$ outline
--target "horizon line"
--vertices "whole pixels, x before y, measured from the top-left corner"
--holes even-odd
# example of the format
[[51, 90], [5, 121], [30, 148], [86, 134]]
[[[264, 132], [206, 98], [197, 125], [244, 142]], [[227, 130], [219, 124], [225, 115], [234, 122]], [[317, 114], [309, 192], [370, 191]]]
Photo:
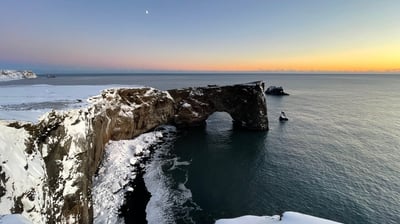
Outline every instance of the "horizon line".
[[73, 69], [67, 68], [30, 68], [25, 66], [20, 68], [0, 68], [0, 70], [12, 70], [21, 71], [26, 70], [31, 71], [39, 75], [60, 74], [157, 74], [177, 74], [175, 73], [181, 74], [185, 73], [196, 74], [207, 74], [211, 73], [220, 74], [224, 74], [228, 73], [235, 74], [258, 74], [262, 73], [269, 74], [400, 74], [400, 69], [374, 70], [292, 70], [288, 69], [266, 70], [258, 69], [260, 70], [193, 70], [175, 69], [177, 70], [169, 69], [106, 69], [84, 68]]
[[375, 71], [371, 70], [367, 71], [318, 71], [314, 70], [304, 71], [289, 70], [285, 71], [284, 70], [268, 71], [256, 71], [252, 70], [246, 71], [229, 70], [223, 71], [217, 70], [219, 71], [207, 70], [202, 71], [196, 70], [134, 70], [130, 71], [112, 70], [90, 70], [72, 71], [64, 70], [66, 71], [42, 72], [36, 72], [34, 70], [30, 70], [35, 73], [39, 75], [58, 74], [115, 74], [263, 74], [261, 73], [270, 74], [395, 74], [400, 75], [400, 70], [388, 71]]

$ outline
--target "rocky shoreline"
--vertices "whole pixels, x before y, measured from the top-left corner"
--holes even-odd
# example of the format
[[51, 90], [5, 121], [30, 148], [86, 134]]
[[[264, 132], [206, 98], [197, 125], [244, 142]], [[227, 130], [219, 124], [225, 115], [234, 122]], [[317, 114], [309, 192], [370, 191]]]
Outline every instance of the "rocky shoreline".
[[129, 183], [133, 188], [134, 190], [125, 194], [125, 202], [120, 209], [120, 214], [124, 219], [125, 223], [147, 223], [146, 214], [146, 207], [151, 197], [150, 193], [147, 189], [144, 180], [143, 176], [145, 172], [143, 169], [139, 169], [134, 180]]
[[[0, 184], [5, 191], [1, 198], [0, 214], [20, 213], [35, 223], [57, 223], [62, 222], [93, 223], [93, 206], [91, 194], [92, 179], [102, 161], [105, 151], [105, 145], [112, 140], [130, 139], [163, 124], [172, 124], [182, 127], [204, 125], [208, 116], [217, 111], [226, 111], [231, 115], [236, 125], [243, 128], [263, 131], [268, 130], [268, 122], [263, 82], [256, 82], [229, 86], [217, 86], [181, 89], [166, 91], [162, 91], [151, 88], [113, 89], [104, 90], [100, 95], [89, 99], [91, 105], [86, 108], [67, 111], [53, 111], [44, 115], [38, 124], [6, 123], [0, 134], [3, 143], [0, 148], [2, 156], [1, 163], [3, 179]], [[20, 183], [22, 175], [37, 175], [35, 184], [29, 182], [24, 184]], [[117, 187], [126, 188], [125, 180], [119, 180]], [[16, 158], [14, 154], [4, 153], [11, 150], [19, 152], [20, 157]], [[27, 162], [13, 165], [11, 164], [15, 158]], [[11, 186], [18, 185], [17, 191]], [[21, 170], [17, 174], [14, 170]], [[16, 134], [21, 138], [15, 138]]]
[[128, 185], [134, 190], [132, 191], [127, 191], [124, 196], [124, 203], [119, 210], [119, 215], [124, 219], [125, 223], [147, 223], [147, 218], [146, 209], [147, 205], [151, 198], [151, 194], [148, 190], [145, 183], [144, 176], [146, 172], [146, 167], [151, 160], [156, 150], [162, 150], [172, 144], [171, 131], [175, 132], [174, 128], [169, 128], [170, 130], [164, 131], [163, 137], [161, 137], [160, 141], [153, 144], [148, 149], [150, 153], [148, 155], [141, 157], [140, 162], [135, 165], [135, 170], [136, 175], [134, 179], [130, 181]]

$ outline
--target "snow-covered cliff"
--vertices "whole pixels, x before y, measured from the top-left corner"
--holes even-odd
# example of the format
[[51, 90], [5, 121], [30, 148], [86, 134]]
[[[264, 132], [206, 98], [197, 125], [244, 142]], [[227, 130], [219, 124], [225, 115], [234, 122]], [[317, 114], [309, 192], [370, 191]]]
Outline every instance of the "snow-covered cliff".
[[174, 102], [168, 93], [151, 88], [142, 88], [124, 89], [106, 89], [99, 95], [89, 99], [91, 105], [86, 108], [64, 111], [53, 111], [44, 115], [38, 124], [0, 122], [0, 168], [0, 214], [15, 213], [20, 213], [35, 223], [93, 223], [93, 207], [91, 196], [92, 179], [103, 158], [106, 143], [112, 140], [130, 139], [169, 121], [174, 113]]
[[0, 81], [6, 81], [22, 79], [26, 79], [37, 78], [37, 75], [31, 71], [27, 71], [7, 70], [0, 70]]
[[[106, 89], [99, 95], [89, 99], [89, 106], [79, 109], [74, 109], [67, 111], [52, 111], [43, 115], [38, 124], [0, 121], [0, 214], [20, 213], [34, 223], [93, 223], [93, 202], [91, 193], [93, 178], [99, 167], [104, 157], [106, 144], [112, 141], [130, 139], [164, 124], [170, 123], [186, 126], [202, 124], [201, 120], [205, 120], [211, 114], [216, 111], [228, 111], [241, 127], [252, 129], [263, 130], [268, 130], [268, 121], [266, 115], [266, 104], [263, 92], [263, 82], [223, 87], [210, 87], [163, 91], [152, 88], [118, 88]], [[124, 188], [125, 180], [114, 180], [118, 185], [111, 185], [112, 193], [118, 192], [118, 188]], [[145, 150], [135, 148], [133, 154], [142, 154]], [[135, 164], [138, 157], [133, 157], [130, 163]], [[96, 216], [102, 216], [97, 211]], [[98, 188], [93, 191], [99, 192]]]

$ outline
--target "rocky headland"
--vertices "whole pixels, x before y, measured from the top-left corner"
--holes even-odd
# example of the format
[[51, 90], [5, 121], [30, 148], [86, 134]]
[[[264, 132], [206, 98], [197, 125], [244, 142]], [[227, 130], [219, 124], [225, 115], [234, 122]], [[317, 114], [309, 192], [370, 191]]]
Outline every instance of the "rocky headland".
[[230, 114], [235, 126], [252, 130], [264, 131], [268, 130], [267, 112], [263, 82], [252, 83], [227, 86], [214, 86], [163, 91], [152, 88], [129, 88], [109, 89], [105, 90], [99, 95], [89, 99], [90, 104], [87, 108], [64, 111], [53, 111], [45, 114], [37, 124], [1, 121], [0, 142], [0, 214], [21, 214], [33, 223], [93, 223], [93, 206], [91, 192], [93, 178], [104, 156], [106, 143], [112, 140], [130, 139], [164, 124], [170, 124], [180, 127], [204, 125], [208, 116], [217, 111], [224, 111]]

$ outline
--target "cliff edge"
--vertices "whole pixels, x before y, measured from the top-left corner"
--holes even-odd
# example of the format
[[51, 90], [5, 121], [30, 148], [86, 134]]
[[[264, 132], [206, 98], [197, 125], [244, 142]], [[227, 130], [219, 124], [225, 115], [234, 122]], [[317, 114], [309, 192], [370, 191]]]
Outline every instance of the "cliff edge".
[[267, 110], [264, 94], [264, 82], [253, 83], [227, 86], [214, 86], [163, 91], [152, 88], [124, 88], [104, 90], [101, 94], [89, 99], [91, 105], [86, 108], [67, 111], [53, 111], [45, 114], [37, 124], [0, 122], [1, 127], [0, 136], [0, 214], [21, 214], [34, 223], [93, 223], [93, 206], [91, 198], [92, 179], [103, 159], [105, 144], [111, 140], [129, 139], [151, 130], [162, 124], [174, 124], [178, 126], [186, 126], [203, 125], [208, 116], [217, 111], [224, 111], [229, 113], [237, 126], [244, 128], [263, 131], [268, 130]]

